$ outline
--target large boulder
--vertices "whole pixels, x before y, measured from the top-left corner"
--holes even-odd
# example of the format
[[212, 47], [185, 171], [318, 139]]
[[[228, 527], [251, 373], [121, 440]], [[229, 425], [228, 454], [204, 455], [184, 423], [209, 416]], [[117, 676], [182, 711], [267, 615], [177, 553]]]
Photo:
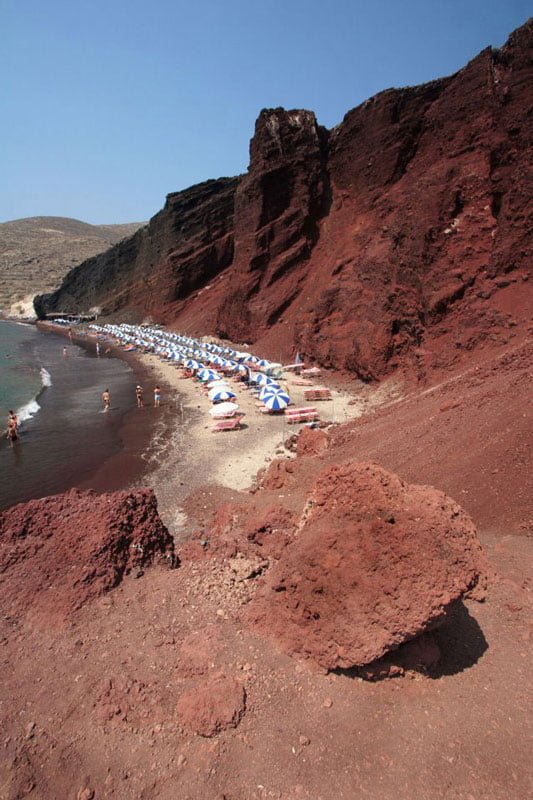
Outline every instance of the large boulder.
[[169, 565], [174, 564], [174, 546], [172, 538], [158, 515], [155, 495], [151, 488], [97, 495], [94, 491], [75, 490], [18, 505], [0, 513], [0, 577], [4, 608], [16, 617], [31, 608], [43, 614], [64, 615], [118, 585], [126, 574], [133, 572], [138, 575], [157, 558]]
[[349, 463], [326, 468], [319, 477], [302, 516], [299, 534], [287, 547], [282, 558], [268, 571], [264, 588], [256, 596], [249, 610], [249, 620], [288, 652], [310, 657], [323, 667], [330, 669], [365, 665], [443, 621], [450, 606], [477, 587], [483, 579], [483, 556], [473, 522], [455, 502], [433, 487], [407, 485], [393, 474], [372, 463]]

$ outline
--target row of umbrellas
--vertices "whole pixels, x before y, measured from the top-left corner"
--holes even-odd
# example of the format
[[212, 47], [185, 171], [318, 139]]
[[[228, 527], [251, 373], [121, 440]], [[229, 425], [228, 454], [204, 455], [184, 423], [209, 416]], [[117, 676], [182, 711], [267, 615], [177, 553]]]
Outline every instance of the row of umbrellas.
[[[290, 399], [287, 393], [282, 389], [274, 376], [281, 369], [281, 365], [266, 359], [261, 359], [245, 351], [239, 351], [213, 343], [206, 343], [190, 337], [153, 327], [135, 326], [123, 323], [119, 325], [110, 324], [100, 325], [94, 323], [89, 327], [99, 334], [111, 335], [127, 347], [138, 347], [180, 364], [194, 372], [198, 380], [208, 386], [208, 397], [216, 405], [210, 412], [214, 417], [238, 409], [234, 393], [216, 367], [225, 373], [232, 372], [247, 376], [249, 383], [260, 387], [259, 398], [270, 411], [281, 411], [289, 405]], [[223, 408], [223, 404], [232, 405], [231, 409]]]

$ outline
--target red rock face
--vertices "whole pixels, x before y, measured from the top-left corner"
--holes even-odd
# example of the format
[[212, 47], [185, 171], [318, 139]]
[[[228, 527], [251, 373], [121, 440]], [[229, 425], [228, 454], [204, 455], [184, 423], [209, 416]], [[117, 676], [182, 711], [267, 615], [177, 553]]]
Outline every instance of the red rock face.
[[320, 475], [303, 515], [298, 534], [286, 548], [282, 557], [266, 574], [266, 586], [250, 604], [249, 620], [287, 652], [311, 658], [326, 669], [346, 668], [368, 664], [444, 620], [447, 609], [468, 592], [477, 587], [484, 568], [483, 558], [473, 523], [457, 504], [441, 492], [429, 487], [406, 485], [396, 476], [372, 463], [330, 466]]
[[421, 378], [462, 358], [471, 350], [507, 341], [510, 327], [520, 327], [527, 318], [532, 225], [527, 210], [531, 192], [529, 152], [533, 124], [528, 113], [532, 100], [532, 22], [515, 31], [501, 51], [487, 49], [454, 76], [417, 87], [383, 92], [348, 113], [341, 124], [328, 133], [309, 111], [264, 110], [259, 116], [250, 150], [250, 167], [245, 178], [212, 182], [169, 197], [165, 209], [132, 239], [74, 270], [57, 293], [37, 300], [36, 308], [42, 312], [102, 305], [108, 310], [152, 315], [194, 334], [214, 333], [239, 341], [256, 342], [256, 348], [276, 360], [292, 356], [296, 348], [308, 359], [375, 380], [402, 366]]
[[156, 498], [151, 488], [132, 492], [126, 491], [100, 495], [76, 490], [18, 505], [0, 513], [0, 568], [3, 601], [14, 617], [21, 617], [28, 611], [41, 616], [63, 617], [92, 599], [117, 586], [129, 572], [138, 573], [158, 559], [171, 564], [174, 555], [173, 540], [158, 516]]

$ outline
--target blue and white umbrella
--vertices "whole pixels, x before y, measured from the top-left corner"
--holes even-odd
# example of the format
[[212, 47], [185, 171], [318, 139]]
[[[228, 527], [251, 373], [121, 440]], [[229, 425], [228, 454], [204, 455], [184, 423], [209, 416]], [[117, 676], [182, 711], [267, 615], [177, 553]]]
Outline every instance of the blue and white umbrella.
[[197, 371], [197, 376], [201, 381], [205, 382], [209, 382], [220, 378], [221, 376], [215, 371], [207, 368], [203, 368]]
[[280, 389], [279, 391], [268, 394], [261, 398], [266, 408], [273, 411], [277, 411], [285, 409], [290, 403], [290, 399], [288, 395]]
[[269, 385], [274, 385], [278, 386], [278, 382], [273, 378], [261, 372], [260, 372], [253, 375], [252, 381], [258, 385], [262, 386]]
[[209, 399], [214, 403], [222, 401], [227, 401], [235, 398], [235, 394], [231, 390], [222, 388], [218, 388], [214, 387], [208, 394]]
[[184, 362], [185, 367], [192, 369], [199, 369], [200, 367], [201, 366], [199, 362], [191, 358], [189, 358]]
[[281, 393], [287, 397], [287, 393], [277, 384], [267, 384], [269, 385], [264, 385], [261, 389], [259, 393], [259, 399], [262, 400], [269, 395]]

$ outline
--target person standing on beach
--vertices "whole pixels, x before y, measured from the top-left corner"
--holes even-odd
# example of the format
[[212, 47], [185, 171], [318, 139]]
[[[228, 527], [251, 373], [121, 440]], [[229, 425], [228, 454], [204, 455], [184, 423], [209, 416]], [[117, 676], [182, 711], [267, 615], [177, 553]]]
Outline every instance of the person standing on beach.
[[108, 411], [110, 407], [110, 396], [109, 389], [106, 388], [102, 394], [102, 400], [104, 407], [104, 411]]
[[144, 397], [143, 388], [139, 385], [137, 385], [136, 390], [137, 407], [140, 408], [144, 407]]
[[18, 439], [18, 422], [15, 412], [9, 409], [8, 423], [7, 432], [7, 438], [10, 442], [11, 447], [13, 448], [15, 443]]
[[99, 356], [100, 354], [100, 345], [98, 341], [96, 343], [96, 355]]
[[161, 387], [157, 386], [154, 389], [154, 407], [160, 407], [161, 392], [160, 388]]

